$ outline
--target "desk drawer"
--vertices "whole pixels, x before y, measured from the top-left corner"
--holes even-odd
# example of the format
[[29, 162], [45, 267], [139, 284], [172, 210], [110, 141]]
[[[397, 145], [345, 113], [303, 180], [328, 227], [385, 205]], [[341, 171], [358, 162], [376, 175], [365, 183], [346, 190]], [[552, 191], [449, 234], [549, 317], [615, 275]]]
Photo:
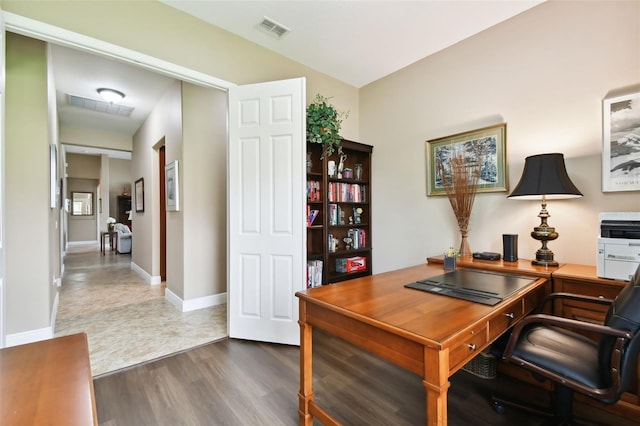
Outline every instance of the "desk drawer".
[[522, 301], [518, 300], [508, 305], [501, 310], [498, 315], [489, 321], [489, 340], [491, 341], [497, 338], [524, 316]]
[[449, 354], [449, 367], [451, 371], [460, 364], [465, 363], [479, 353], [483, 349], [487, 342], [486, 326], [483, 326], [470, 332], [460, 340], [461, 341], [451, 348]]
[[[621, 290], [621, 287], [610, 285], [593, 284], [593, 283], [588, 284], [567, 280], [562, 280], [562, 292], [578, 294], [611, 299], [615, 299]], [[573, 301], [565, 300], [566, 304], [576, 303]]]

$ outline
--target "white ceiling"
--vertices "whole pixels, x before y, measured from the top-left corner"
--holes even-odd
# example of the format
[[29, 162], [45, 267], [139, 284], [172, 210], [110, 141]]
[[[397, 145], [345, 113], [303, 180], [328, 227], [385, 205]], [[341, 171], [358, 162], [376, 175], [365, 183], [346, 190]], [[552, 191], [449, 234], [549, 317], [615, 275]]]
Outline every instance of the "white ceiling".
[[[52, 45], [52, 60], [58, 110], [62, 124], [71, 127], [93, 127], [101, 130], [132, 135], [147, 117], [155, 104], [174, 80], [168, 77], [153, 73], [135, 66], [69, 48]], [[69, 94], [97, 100], [102, 100], [97, 92], [97, 88], [113, 88], [126, 94], [121, 104], [135, 108], [131, 115], [127, 117], [92, 111], [69, 105], [68, 100]]]
[[[400, 1], [329, 1], [305, 0], [271, 1], [159, 0], [164, 3], [249, 40], [358, 88], [370, 83], [469, 37], [543, 2], [544, 0], [426, 0]], [[279, 39], [258, 29], [258, 25], [265, 16], [290, 29], [290, 33]]]
[[[382, 1], [327, 1], [305, 0], [271, 1], [160, 0], [160, 1], [356, 87], [361, 87], [539, 4], [545, 0], [464, 0]], [[125, 63], [64, 47], [52, 45], [52, 54], [60, 125], [79, 128], [87, 127], [118, 134], [133, 135], [150, 113], [154, 105], [174, 80]], [[68, 94], [100, 100], [96, 90], [101, 87], [113, 88], [126, 94], [122, 104], [135, 108], [129, 118], [83, 109], [68, 105]], [[279, 40], [259, 30], [257, 26], [265, 16], [293, 30]], [[68, 152], [99, 154], [98, 150], [69, 147]]]

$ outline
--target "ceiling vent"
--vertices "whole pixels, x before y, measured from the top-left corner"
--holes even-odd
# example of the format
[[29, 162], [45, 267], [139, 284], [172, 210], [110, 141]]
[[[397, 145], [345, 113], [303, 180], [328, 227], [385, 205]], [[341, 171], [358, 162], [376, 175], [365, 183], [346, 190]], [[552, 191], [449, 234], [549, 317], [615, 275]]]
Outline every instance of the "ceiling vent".
[[67, 94], [69, 106], [70, 105], [90, 110], [125, 117], [129, 117], [135, 108], [120, 104], [110, 103], [105, 101], [92, 99], [74, 95]]
[[291, 30], [284, 26], [265, 16], [262, 21], [258, 24], [258, 28], [264, 32], [269, 34], [278, 39], [280, 39], [290, 32]]

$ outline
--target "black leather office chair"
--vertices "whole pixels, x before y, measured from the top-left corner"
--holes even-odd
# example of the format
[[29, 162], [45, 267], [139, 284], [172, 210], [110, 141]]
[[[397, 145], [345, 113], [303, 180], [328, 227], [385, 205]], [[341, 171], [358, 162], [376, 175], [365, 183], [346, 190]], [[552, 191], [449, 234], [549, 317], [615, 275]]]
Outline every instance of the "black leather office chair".
[[[570, 298], [598, 304], [611, 304], [602, 325], [543, 314], [531, 314], [516, 324], [509, 338], [503, 356], [504, 360], [518, 365], [554, 382], [554, 408], [549, 414], [554, 415], [560, 424], [569, 423], [572, 418], [573, 391], [579, 392], [607, 404], [614, 404], [632, 384], [637, 372], [637, 366], [640, 347], [640, 266], [630, 281], [614, 300], [564, 293], [551, 294], [547, 301], [559, 298]], [[503, 411], [505, 404], [527, 409], [526, 406], [494, 397], [494, 408], [499, 412]], [[593, 331], [601, 335], [599, 343], [568, 329]]]

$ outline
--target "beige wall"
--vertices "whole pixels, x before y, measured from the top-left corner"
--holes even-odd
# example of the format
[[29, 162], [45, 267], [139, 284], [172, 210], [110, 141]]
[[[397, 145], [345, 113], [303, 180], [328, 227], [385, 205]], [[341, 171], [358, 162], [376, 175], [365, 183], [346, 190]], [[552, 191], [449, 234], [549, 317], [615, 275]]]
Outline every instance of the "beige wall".
[[[555, 226], [560, 234], [559, 239], [549, 244], [559, 261], [595, 265], [599, 213], [605, 211], [640, 211], [640, 197], [637, 192], [602, 193], [601, 188], [602, 100], [609, 91], [640, 83], [640, 2], [634, 1], [550, 1], [361, 89], [361, 141], [375, 146], [373, 157], [373, 211], [374, 273], [423, 262], [426, 256], [440, 254], [450, 246], [459, 246], [460, 240], [452, 210], [446, 197], [426, 197], [425, 141], [501, 122], [508, 124], [507, 151], [509, 189], [513, 189], [521, 176], [525, 156], [549, 152], [564, 152], [569, 176], [584, 195], [582, 199], [549, 201], [550, 226]], [[528, 235], [539, 222], [540, 202], [507, 200], [507, 192], [477, 195], [471, 218], [470, 244], [473, 251], [502, 251], [501, 233], [519, 233], [519, 256], [532, 259], [540, 245]]]
[[48, 115], [47, 52], [45, 43], [20, 36], [7, 34], [6, 45], [5, 149], [4, 156], [5, 208], [5, 223], [4, 234], [6, 263], [5, 276], [5, 333], [10, 334], [43, 329], [50, 326], [52, 302], [52, 285], [55, 277], [50, 276], [53, 263], [50, 259], [53, 242], [51, 223], [56, 221], [49, 206], [49, 143], [56, 138], [50, 134]]
[[[307, 99], [309, 103], [317, 92], [329, 97], [333, 97], [332, 101], [338, 109], [350, 111], [350, 116], [343, 124], [342, 135], [348, 139], [359, 140], [359, 90], [225, 31], [156, 1], [144, 1], [126, 2], [102, 0], [86, 1], [13, 1], [1, 0], [0, 5], [4, 10], [112, 43], [234, 83], [243, 84], [299, 77], [307, 77]], [[112, 22], [118, 22], [116, 32]]]
[[225, 92], [213, 89], [206, 89], [183, 82], [182, 87], [183, 140], [182, 151], [183, 162], [180, 166], [180, 177], [182, 181], [183, 227], [184, 250], [183, 254], [184, 268], [184, 299], [187, 300], [226, 292], [226, 223], [226, 196], [227, 182], [226, 178], [227, 134], [226, 122], [227, 112], [227, 96]]
[[[144, 212], [136, 212], [134, 208], [132, 225], [135, 233], [132, 242], [132, 261], [151, 276], [159, 279], [160, 274], [159, 253], [159, 182], [158, 149], [163, 142], [166, 147], [166, 163], [176, 160], [181, 161], [182, 128], [181, 115], [180, 82], [175, 82], [164, 94], [150, 115], [133, 137], [132, 169], [133, 181], [144, 178]], [[167, 217], [167, 259], [182, 259], [181, 211]], [[167, 262], [167, 288], [182, 298], [182, 263]]]
[[65, 144], [83, 146], [88, 146], [102, 148], [107, 148], [115, 150], [128, 151], [132, 151], [132, 140], [131, 136], [106, 131], [87, 128], [80, 128], [63, 126], [60, 131], [60, 139], [61, 143]]
[[68, 178], [73, 178], [100, 179], [100, 157], [96, 156], [79, 154], [67, 153], [66, 155], [67, 171], [66, 171]]
[[89, 192], [93, 194], [93, 215], [72, 215], [69, 213], [67, 217], [68, 231], [68, 241], [71, 243], [84, 242], [82, 243], [99, 241], [98, 234], [98, 225], [97, 223], [99, 215], [100, 203], [97, 189], [98, 187], [98, 180], [94, 179], [74, 178], [67, 178], [69, 199], [73, 200], [72, 195], [73, 192]]

